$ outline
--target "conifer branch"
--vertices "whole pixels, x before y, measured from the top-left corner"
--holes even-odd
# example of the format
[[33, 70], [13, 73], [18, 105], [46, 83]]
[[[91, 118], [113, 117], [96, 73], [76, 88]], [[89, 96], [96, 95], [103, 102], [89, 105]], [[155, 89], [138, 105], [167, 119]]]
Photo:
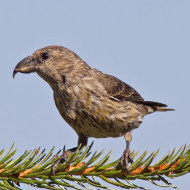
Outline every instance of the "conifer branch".
[[[139, 152], [133, 152], [134, 163], [130, 165], [129, 170], [122, 170], [119, 164], [119, 159], [110, 163], [110, 151], [107, 155], [100, 159], [102, 155], [103, 151], [99, 152], [91, 153], [92, 144], [84, 149], [78, 149], [62, 164], [58, 165], [54, 176], [52, 172], [52, 166], [56, 161], [56, 159], [52, 159], [53, 149], [48, 153], [45, 153], [45, 149], [40, 152], [40, 149], [29, 151], [25, 151], [21, 156], [16, 159], [14, 157], [16, 152], [13, 145], [9, 151], [3, 157], [4, 149], [0, 151], [0, 189], [5, 190], [16, 190], [21, 189], [19, 184], [27, 184], [36, 187], [55, 190], [70, 189], [110, 189], [109, 185], [130, 189], [136, 189], [134, 188], [146, 189], [145, 187], [141, 187], [133, 183], [137, 179], [145, 180], [155, 185], [162, 187], [170, 187], [177, 188], [165, 179], [168, 178], [174, 178], [190, 173], [190, 146], [183, 146], [179, 149], [175, 148], [174, 150], [169, 152], [157, 162], [153, 164], [153, 162], [158, 154], [159, 150], [152, 153], [147, 157], [147, 150], [137, 158]], [[105, 182], [106, 186], [102, 184], [102, 180]], [[158, 183], [162, 182], [162, 184]]]

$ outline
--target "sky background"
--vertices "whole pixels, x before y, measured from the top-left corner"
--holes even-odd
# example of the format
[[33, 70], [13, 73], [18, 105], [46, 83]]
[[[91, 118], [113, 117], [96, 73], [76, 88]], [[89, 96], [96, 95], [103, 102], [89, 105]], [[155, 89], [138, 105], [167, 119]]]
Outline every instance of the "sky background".
[[[13, 81], [12, 73], [15, 66], [20, 60], [29, 55], [34, 51], [48, 45], [62, 45], [74, 51], [91, 66], [121, 79], [135, 88], [145, 99], [165, 103], [171, 108], [175, 108], [176, 112], [155, 113], [145, 117], [139, 129], [133, 131], [133, 139], [130, 149], [142, 152], [147, 149], [150, 153], [161, 147], [160, 156], [165, 155], [167, 151], [185, 144], [189, 144], [190, 129], [189, 124], [190, 113], [189, 108], [190, 89], [189, 85], [190, 77], [190, 0], [161, 0], [157, 1], [139, 0], [100, 0], [92, 1], [86, 0], [74, 1], [56, 0], [52, 1], [48, 0], [29, 1], [21, 0], [13, 1], [0, 1], [0, 51], [1, 57], [0, 68], [0, 120], [1, 142], [0, 149], [9, 149], [13, 142], [18, 150], [17, 156], [21, 155], [24, 151], [40, 147], [49, 150], [55, 145], [57, 151], [65, 145], [68, 149], [77, 145], [77, 135], [64, 121], [59, 114], [54, 104], [52, 90], [37, 74], [24, 75], [19, 73]], [[124, 137], [120, 138], [90, 139], [89, 144], [94, 140], [93, 150], [101, 150], [105, 148], [107, 152], [112, 149], [114, 159], [118, 159], [122, 154], [125, 147]], [[181, 190], [189, 189], [190, 174], [170, 181]], [[146, 183], [138, 183], [152, 189], [161, 189]], [[21, 186], [25, 189], [35, 189], [25, 186]]]

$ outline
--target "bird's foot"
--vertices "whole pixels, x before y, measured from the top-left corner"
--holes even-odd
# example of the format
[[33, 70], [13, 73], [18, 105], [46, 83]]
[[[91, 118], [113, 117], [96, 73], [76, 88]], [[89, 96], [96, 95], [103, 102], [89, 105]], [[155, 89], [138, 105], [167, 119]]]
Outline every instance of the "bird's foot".
[[77, 147], [64, 151], [62, 155], [57, 155], [53, 156], [52, 161], [57, 160], [53, 165], [52, 170], [53, 175], [55, 175], [56, 169], [58, 165], [64, 163], [67, 159], [73, 152], [77, 150]]
[[120, 164], [122, 168], [128, 170], [128, 165], [129, 163], [133, 163], [133, 160], [131, 152], [129, 148], [127, 147], [123, 153], [123, 154], [120, 160]]

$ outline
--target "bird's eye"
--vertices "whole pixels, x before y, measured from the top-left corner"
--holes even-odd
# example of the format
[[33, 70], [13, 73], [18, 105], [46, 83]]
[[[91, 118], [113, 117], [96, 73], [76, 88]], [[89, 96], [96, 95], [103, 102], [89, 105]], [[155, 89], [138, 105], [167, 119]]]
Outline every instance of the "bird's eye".
[[49, 54], [46, 52], [42, 54], [42, 58], [43, 60], [47, 60], [49, 58]]

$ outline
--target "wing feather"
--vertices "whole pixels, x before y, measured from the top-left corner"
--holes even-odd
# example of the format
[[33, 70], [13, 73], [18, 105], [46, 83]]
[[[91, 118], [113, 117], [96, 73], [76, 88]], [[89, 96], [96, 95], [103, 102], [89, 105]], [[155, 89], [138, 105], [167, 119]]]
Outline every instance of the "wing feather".
[[103, 74], [101, 78], [98, 79], [101, 84], [102, 82], [102, 84], [107, 92], [107, 93], [110, 98], [111, 99], [119, 101], [129, 101], [136, 102], [141, 103], [139, 102], [144, 102], [144, 100], [138, 92], [133, 88], [129, 85], [125, 83], [117, 78], [113, 76], [105, 74]]
[[167, 107], [167, 105], [162, 103], [151, 101], [145, 101], [137, 91], [129, 85], [125, 83], [119, 79], [111, 75], [108, 75], [100, 72], [100, 74], [98, 78], [98, 80], [103, 86], [107, 93], [107, 94], [111, 100], [116, 101], [122, 102], [123, 101], [129, 101], [133, 102], [137, 104], [141, 104], [147, 106], [149, 106], [156, 110], [158, 110], [158, 108]]

